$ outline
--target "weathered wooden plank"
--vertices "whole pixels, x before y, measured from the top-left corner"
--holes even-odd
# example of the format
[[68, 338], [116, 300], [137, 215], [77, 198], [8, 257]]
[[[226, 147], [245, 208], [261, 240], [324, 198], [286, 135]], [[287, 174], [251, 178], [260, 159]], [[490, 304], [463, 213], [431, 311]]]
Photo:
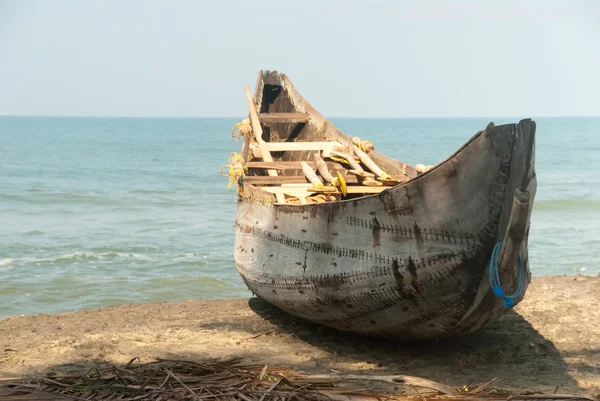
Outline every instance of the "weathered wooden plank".
[[[257, 158], [262, 158], [262, 153], [257, 143], [250, 143], [249, 148], [252, 152], [253, 156]], [[330, 157], [331, 152], [334, 151], [335, 147], [328, 146], [322, 149], [322, 158], [326, 158]], [[278, 146], [284, 146], [282, 145], [275, 145]]]
[[[246, 176], [243, 181], [256, 185], [279, 184], [302, 183], [308, 184], [306, 176], [280, 176], [276, 177], [264, 176]], [[355, 176], [344, 176], [345, 180], [347, 184], [356, 184], [359, 182]]]
[[[312, 184], [306, 184], [306, 187], [302, 186], [286, 187], [282, 186], [266, 187], [259, 187], [263, 190], [272, 193], [277, 194], [281, 194], [283, 193], [292, 195], [296, 193], [303, 193], [307, 192], [318, 193], [322, 192], [326, 193], [329, 192], [333, 192], [337, 190], [335, 187], [325, 187], [322, 189], [312, 187]], [[357, 186], [347, 186], [347, 194], [377, 194], [390, 187], [379, 187]]]
[[311, 183], [304, 182], [302, 183], [284, 183], [280, 185], [283, 187], [290, 187], [303, 188], [307, 188], [307, 186], [311, 187], [310, 184]]
[[313, 151], [329, 149], [330, 150], [335, 149], [339, 149], [341, 146], [341, 144], [337, 142], [265, 142], [266, 148], [269, 152], [288, 151]]
[[[258, 162], [255, 161], [246, 163], [246, 166], [250, 169], [265, 169], [288, 170], [293, 169], [302, 170], [301, 161], [285, 161], [263, 162]], [[341, 164], [333, 162], [326, 162], [328, 169], [332, 170], [345, 168]], [[307, 164], [313, 168], [317, 167], [315, 161], [306, 161]]]
[[308, 113], [259, 113], [259, 119], [263, 124], [276, 123], [304, 123], [308, 121], [309, 117]]
[[276, 177], [264, 176], [247, 176], [243, 178], [245, 182], [255, 185], [283, 184], [292, 183], [307, 183], [307, 180], [305, 176], [280, 176]]
[[[348, 186], [347, 189], [347, 193], [350, 194], [377, 194], [381, 192], [387, 188], [382, 186], [381, 187], [361, 186], [357, 185], [355, 186]], [[308, 190], [315, 190], [315, 192], [322, 192], [317, 188], [311, 188]]]

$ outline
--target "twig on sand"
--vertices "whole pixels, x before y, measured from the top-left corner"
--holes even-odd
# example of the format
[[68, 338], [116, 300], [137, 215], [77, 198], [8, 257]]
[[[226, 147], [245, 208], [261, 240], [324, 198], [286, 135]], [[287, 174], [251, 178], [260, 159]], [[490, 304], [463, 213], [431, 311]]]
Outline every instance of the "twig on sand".
[[258, 380], [263, 380], [264, 375], [265, 375], [268, 368], [268, 364], [267, 366], [266, 364], [260, 373], [258, 377]]
[[179, 383], [181, 384], [183, 388], [187, 390], [190, 394], [194, 396], [197, 401], [199, 398], [197, 394], [192, 390], [182, 381], [174, 374], [168, 369], [165, 368], [166, 373], [174, 379]]
[[271, 392], [274, 389], [281, 383], [282, 379], [280, 378], [270, 387], [266, 390], [260, 398], [259, 401], [263, 401], [267, 394]]

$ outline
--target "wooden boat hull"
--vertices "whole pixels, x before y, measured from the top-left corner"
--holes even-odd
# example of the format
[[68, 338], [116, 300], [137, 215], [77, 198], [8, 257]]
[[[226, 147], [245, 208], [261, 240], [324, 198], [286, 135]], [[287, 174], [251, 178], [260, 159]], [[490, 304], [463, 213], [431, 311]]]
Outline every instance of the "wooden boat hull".
[[[494, 246], [500, 241], [507, 241], [515, 194], [528, 194], [525, 216], [512, 229], [519, 240], [516, 244], [525, 269], [523, 295], [530, 280], [528, 252], [529, 215], [536, 191], [534, 164], [535, 122], [524, 120], [516, 124], [488, 127], [475, 135], [453, 155], [427, 172], [377, 194], [344, 201], [302, 205], [275, 204], [262, 190], [240, 180], [234, 252], [236, 266], [248, 287], [255, 295], [296, 316], [341, 330], [404, 339], [425, 339], [468, 334], [485, 326], [507, 310], [502, 299], [494, 295], [489, 280], [489, 264]], [[506, 292], [511, 293], [516, 289], [520, 273], [516, 265], [502, 270], [501, 278]], [[312, 107], [304, 105], [299, 111], [313, 112]], [[521, 301], [522, 295], [515, 299], [515, 304]]]

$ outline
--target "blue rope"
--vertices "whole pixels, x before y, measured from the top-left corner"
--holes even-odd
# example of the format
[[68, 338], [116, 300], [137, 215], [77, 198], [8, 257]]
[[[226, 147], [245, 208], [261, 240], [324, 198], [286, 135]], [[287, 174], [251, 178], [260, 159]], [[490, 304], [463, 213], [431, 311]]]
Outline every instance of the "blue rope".
[[518, 287], [514, 294], [510, 295], [506, 295], [501, 285], [498, 267], [498, 255], [501, 247], [502, 241], [499, 241], [494, 247], [490, 261], [490, 274], [489, 281], [495, 295], [504, 299], [504, 307], [508, 308], [514, 306], [514, 300], [522, 294], [525, 271], [520, 254], [518, 257], [519, 277], [519, 282]]

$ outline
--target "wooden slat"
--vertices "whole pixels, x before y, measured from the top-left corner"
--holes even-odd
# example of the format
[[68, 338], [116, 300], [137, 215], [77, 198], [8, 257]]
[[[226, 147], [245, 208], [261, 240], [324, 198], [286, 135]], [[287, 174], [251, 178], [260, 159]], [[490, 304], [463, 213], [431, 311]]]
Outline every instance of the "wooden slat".
[[285, 151], [310, 151], [339, 149], [341, 146], [341, 144], [337, 142], [265, 142], [266, 147], [270, 152]]
[[276, 123], [304, 123], [308, 121], [309, 117], [308, 113], [259, 113], [259, 119], [263, 124]]
[[[245, 182], [256, 185], [278, 184], [282, 184], [303, 183], [308, 184], [307, 180], [305, 176], [280, 176], [276, 177], [264, 176], [247, 176], [243, 178]], [[345, 180], [347, 184], [358, 184], [358, 179], [354, 176], [345, 176]]]
[[[262, 158], [262, 152], [257, 143], [251, 143], [248, 148], [252, 151], [253, 157]], [[325, 146], [322, 150], [322, 157], [326, 158], [330, 157], [331, 152], [335, 151], [338, 145]], [[296, 148], [294, 149], [288, 149], [291, 150], [312, 150], [310, 149], [306, 149], [306, 146], [298, 145], [293, 145], [288, 148]], [[294, 143], [292, 142], [276, 142], [280, 145], [273, 145], [276, 147], [287, 147], [282, 151], [286, 151], [288, 147], [287, 145], [281, 145], [283, 143]], [[316, 150], [321, 150], [320, 148]], [[303, 149], [296, 149], [301, 148]]]
[[[298, 193], [302, 194], [307, 192], [312, 193], [317, 193], [322, 192], [326, 193], [330, 191], [321, 191], [318, 189], [312, 187], [310, 183], [305, 187], [300, 186], [288, 187], [275, 186], [273, 187], [259, 187], [264, 191], [276, 194], [284, 194], [294, 195]], [[347, 186], [347, 194], [377, 194], [390, 187], [378, 187], [356, 186]]]
[[[267, 176], [245, 176], [244, 181], [251, 184], [258, 185], [280, 184], [299, 183], [303, 183], [308, 184], [305, 176], [279, 176], [275, 177]], [[381, 179], [377, 180], [386, 186], [393, 186], [408, 181], [408, 177], [396, 177], [396, 179], [389, 180]], [[357, 184], [361, 181], [356, 175], [344, 175], [344, 179], [347, 184]], [[261, 168], [265, 168], [260, 165], [264, 162], [250, 162], [253, 163], [257, 163]], [[279, 166], [273, 166], [269, 168], [277, 169]], [[286, 169], [289, 167], [285, 167], [281, 169]], [[295, 163], [294, 161], [289, 163]]]
[[[291, 195], [300, 194], [305, 194], [309, 195], [310, 194], [308, 190], [306, 190], [310, 187], [290, 187], [275, 186], [273, 187], [260, 187], [260, 189], [264, 190], [264, 191], [276, 194], [287, 194]], [[310, 186], [311, 187], [312, 187], [311, 183]]]
[[[380, 187], [358, 186], [348, 186], [347, 189], [347, 193], [350, 194], [377, 194], [390, 187], [380, 186]], [[321, 192], [317, 189], [311, 188], [307, 189], [310, 191], [315, 190], [315, 192]]]
[[[294, 169], [301, 170], [301, 161], [289, 161], [259, 162], [253, 161], [245, 164], [250, 169], [264, 169], [266, 168], [280, 170], [285, 170]], [[332, 170], [341, 169], [345, 168], [341, 164], [333, 162], [326, 162], [328, 169]], [[316, 164], [315, 161], [306, 161], [311, 167], [316, 168]]]

